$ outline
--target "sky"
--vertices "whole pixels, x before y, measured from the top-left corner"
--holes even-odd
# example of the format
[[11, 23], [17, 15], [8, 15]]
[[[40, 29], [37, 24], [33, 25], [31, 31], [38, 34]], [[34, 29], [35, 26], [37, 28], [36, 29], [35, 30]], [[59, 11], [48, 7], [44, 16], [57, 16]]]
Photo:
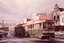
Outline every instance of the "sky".
[[52, 12], [56, 3], [61, 7], [63, 7], [64, 9], [64, 0], [0, 0], [0, 21], [1, 23], [4, 18], [4, 22], [7, 23], [23, 23], [24, 19], [27, 18], [31, 18], [34, 13], [36, 13], [43, 12], [41, 13], [46, 12]]

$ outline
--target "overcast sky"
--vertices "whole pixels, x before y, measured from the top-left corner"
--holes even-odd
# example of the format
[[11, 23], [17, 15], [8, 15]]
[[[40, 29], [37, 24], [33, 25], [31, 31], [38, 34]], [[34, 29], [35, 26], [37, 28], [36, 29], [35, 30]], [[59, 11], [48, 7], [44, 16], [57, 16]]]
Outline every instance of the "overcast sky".
[[12, 23], [22, 23], [24, 18], [31, 18], [31, 17], [33, 13], [44, 12], [49, 12], [53, 11], [54, 5], [57, 3], [60, 7], [64, 7], [64, 0], [0, 0], [0, 22], [3, 18], [5, 21], [5, 22]]

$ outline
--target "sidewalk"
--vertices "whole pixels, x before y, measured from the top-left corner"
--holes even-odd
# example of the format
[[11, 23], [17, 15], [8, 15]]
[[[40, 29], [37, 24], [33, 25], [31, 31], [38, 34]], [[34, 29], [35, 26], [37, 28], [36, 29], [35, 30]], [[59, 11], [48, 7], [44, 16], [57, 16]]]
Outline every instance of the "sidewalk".
[[64, 39], [60, 38], [54, 38], [50, 40], [52, 40], [62, 42], [64, 42]]

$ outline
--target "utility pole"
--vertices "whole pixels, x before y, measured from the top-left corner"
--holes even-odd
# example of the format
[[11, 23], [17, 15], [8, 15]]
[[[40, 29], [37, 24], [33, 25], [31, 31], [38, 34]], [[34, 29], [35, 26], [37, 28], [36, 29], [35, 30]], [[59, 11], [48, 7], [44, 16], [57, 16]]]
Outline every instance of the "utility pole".
[[4, 18], [2, 21], [2, 27], [4, 27]]

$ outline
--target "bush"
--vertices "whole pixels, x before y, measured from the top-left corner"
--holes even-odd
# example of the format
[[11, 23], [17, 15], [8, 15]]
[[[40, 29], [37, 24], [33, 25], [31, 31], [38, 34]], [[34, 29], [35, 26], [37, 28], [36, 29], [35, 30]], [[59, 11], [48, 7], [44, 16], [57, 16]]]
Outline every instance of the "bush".
[[27, 30], [25, 31], [29, 33], [29, 34], [34, 36], [35, 38], [37, 36], [38, 37], [42, 35], [42, 29], [33, 29], [31, 30]]

